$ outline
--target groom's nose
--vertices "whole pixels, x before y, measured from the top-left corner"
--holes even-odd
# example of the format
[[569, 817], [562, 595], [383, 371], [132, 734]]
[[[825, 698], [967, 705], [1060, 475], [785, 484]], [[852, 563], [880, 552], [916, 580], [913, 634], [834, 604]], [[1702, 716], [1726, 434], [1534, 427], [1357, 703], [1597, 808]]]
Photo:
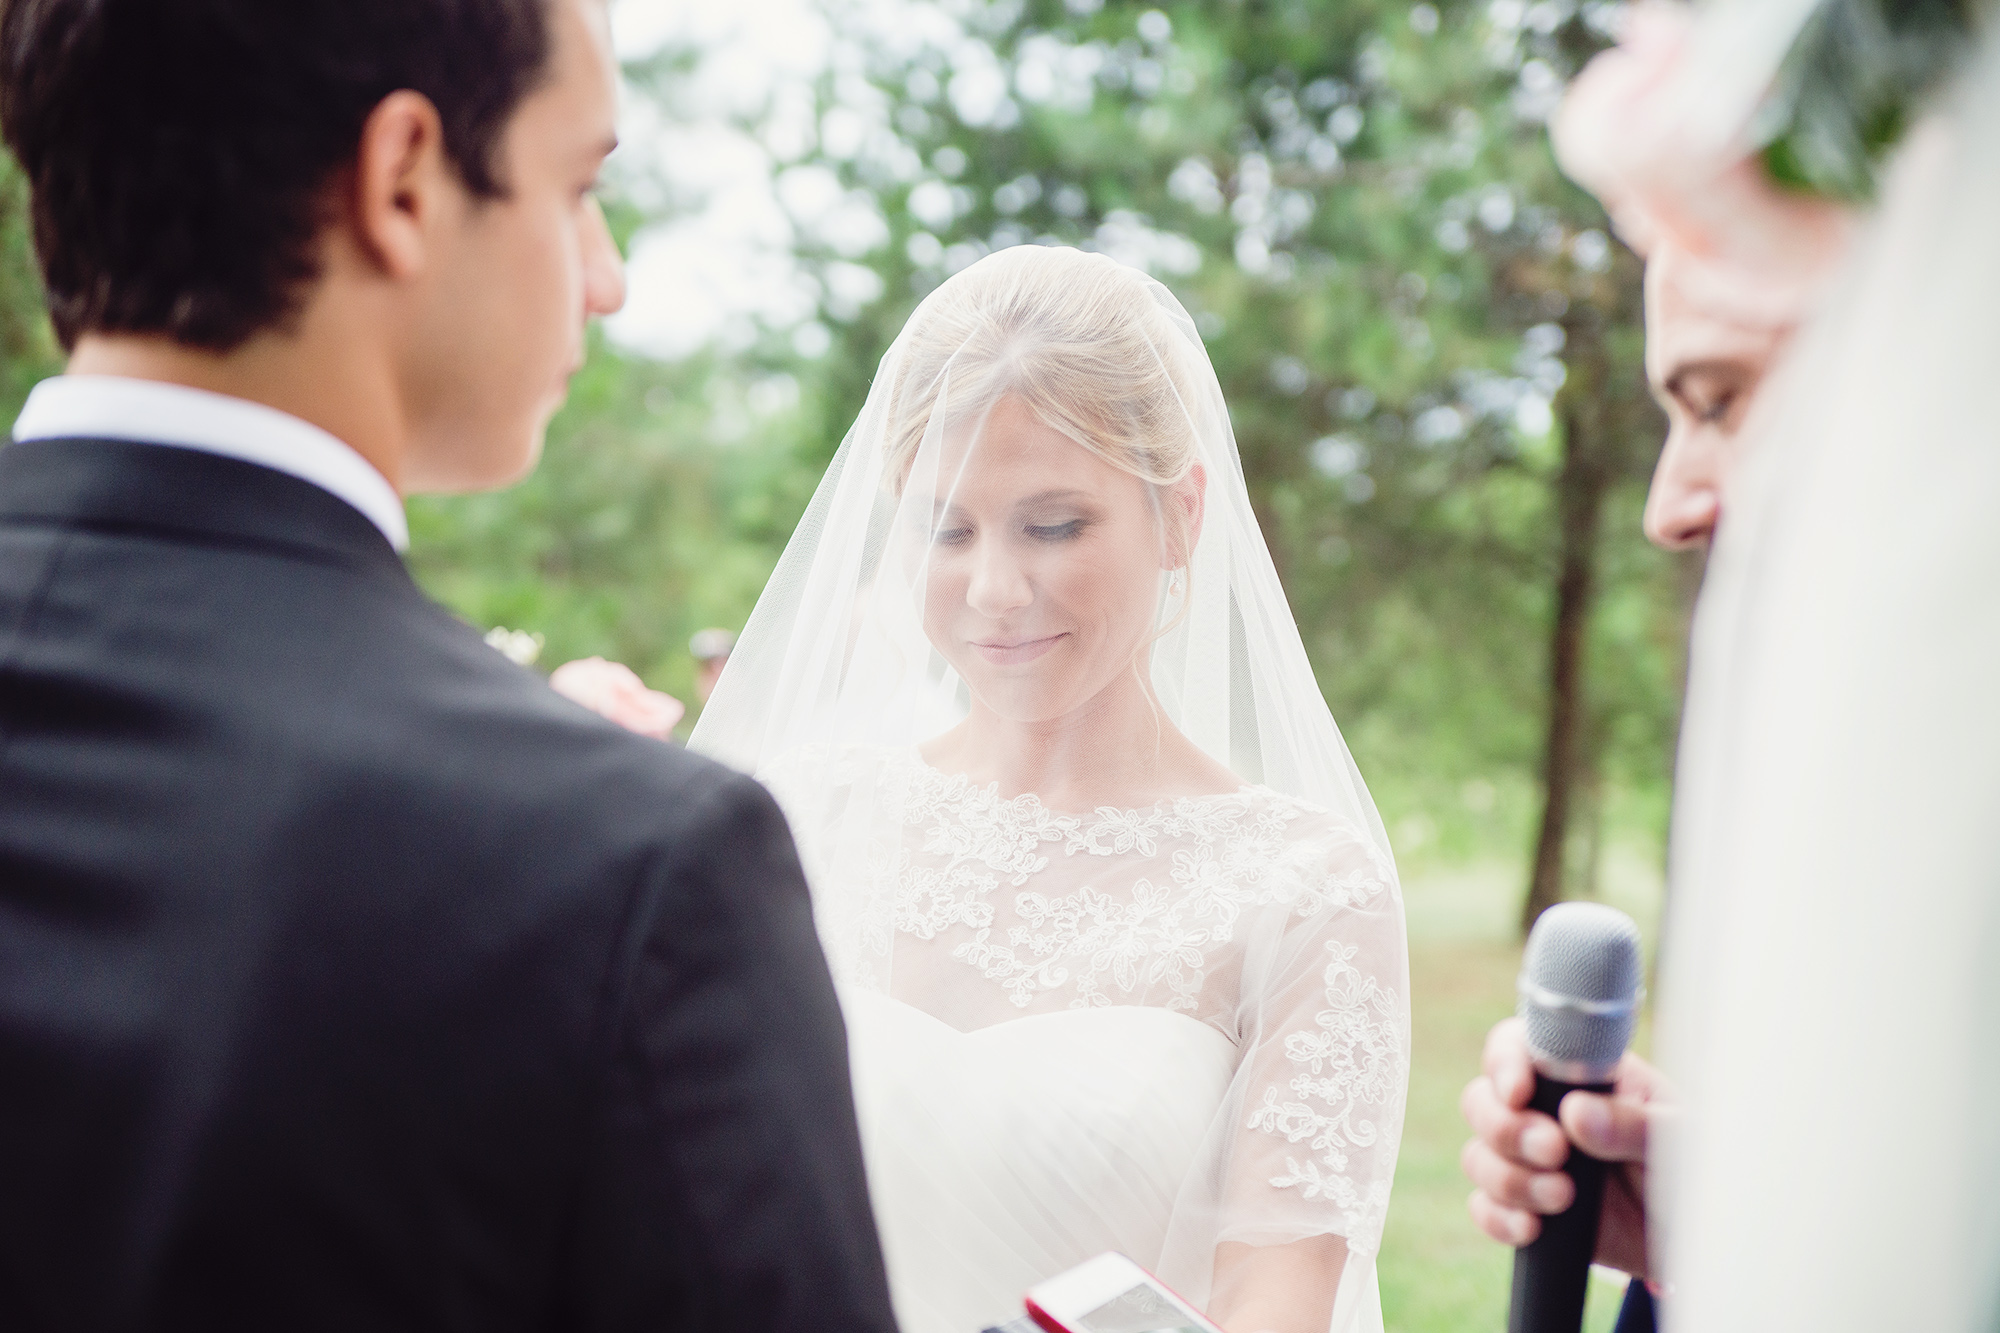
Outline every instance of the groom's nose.
[[978, 542], [972, 554], [972, 565], [966, 597], [970, 609], [990, 618], [998, 618], [1029, 605], [1033, 599], [1032, 586], [1022, 566], [1007, 550], [1003, 542], [986, 540]]
[[592, 200], [583, 238], [583, 256], [586, 314], [590, 316], [609, 316], [623, 307], [626, 296], [626, 284], [623, 260], [598, 204]]

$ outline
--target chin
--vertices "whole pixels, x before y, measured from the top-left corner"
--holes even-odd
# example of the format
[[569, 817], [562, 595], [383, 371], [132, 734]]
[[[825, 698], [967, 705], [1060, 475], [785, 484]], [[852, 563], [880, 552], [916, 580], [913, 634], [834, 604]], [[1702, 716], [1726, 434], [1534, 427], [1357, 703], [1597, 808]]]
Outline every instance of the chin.
[[511, 485], [524, 479], [535, 470], [541, 460], [546, 440], [546, 423], [536, 428], [513, 453], [506, 467], [491, 481], [481, 489], [495, 489]]
[[981, 700], [990, 714], [1007, 723], [1023, 726], [1031, 726], [1054, 722], [1069, 712], [1070, 708], [1042, 699], [1022, 699], [981, 695]]
[[1074, 710], [1081, 701], [1070, 696], [1070, 691], [1056, 689], [1053, 684], [1018, 679], [997, 681], [966, 676], [969, 690], [990, 713], [1009, 722], [1026, 725], [1053, 721]]

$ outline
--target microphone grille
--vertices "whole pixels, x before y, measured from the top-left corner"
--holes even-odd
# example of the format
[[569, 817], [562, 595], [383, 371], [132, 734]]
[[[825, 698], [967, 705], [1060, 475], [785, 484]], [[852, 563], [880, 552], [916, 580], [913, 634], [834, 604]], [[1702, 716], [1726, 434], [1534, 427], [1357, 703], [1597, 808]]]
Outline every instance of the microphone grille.
[[1543, 1063], [1608, 1072], [1621, 1057], [1632, 1033], [1643, 976], [1640, 933], [1631, 918], [1614, 908], [1598, 903], [1568, 902], [1545, 909], [1531, 931], [1524, 954], [1518, 1008], [1532, 1053]]

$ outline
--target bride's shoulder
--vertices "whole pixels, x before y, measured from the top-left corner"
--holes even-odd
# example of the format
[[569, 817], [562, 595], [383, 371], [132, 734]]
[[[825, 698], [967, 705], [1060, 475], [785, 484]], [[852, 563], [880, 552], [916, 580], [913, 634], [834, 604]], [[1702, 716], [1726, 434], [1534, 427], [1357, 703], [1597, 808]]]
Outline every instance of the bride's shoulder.
[[1372, 834], [1350, 818], [1306, 800], [1260, 786], [1250, 786], [1242, 792], [1249, 826], [1260, 831], [1269, 853], [1274, 888], [1304, 916], [1329, 908], [1367, 905], [1400, 895], [1393, 860]]

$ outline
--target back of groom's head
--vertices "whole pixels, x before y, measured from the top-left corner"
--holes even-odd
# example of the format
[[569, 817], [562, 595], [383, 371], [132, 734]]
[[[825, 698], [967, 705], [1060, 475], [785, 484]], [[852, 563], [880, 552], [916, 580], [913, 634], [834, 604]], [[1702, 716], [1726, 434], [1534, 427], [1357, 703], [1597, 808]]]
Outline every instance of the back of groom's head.
[[30, 180], [34, 237], [55, 326], [78, 372], [168, 380], [267, 403], [332, 431], [404, 490], [470, 489], [503, 483], [533, 465], [545, 428], [582, 361], [586, 322], [623, 301], [622, 267], [592, 189], [615, 138], [617, 68], [604, 0], [0, 0], [0, 125]]
[[32, 186], [34, 232], [54, 324], [66, 346], [86, 332], [165, 334], [180, 343], [224, 351], [288, 317], [316, 269], [314, 242], [323, 220], [326, 182], [352, 157], [366, 117], [386, 95], [403, 88], [423, 93], [436, 105], [448, 153], [472, 192], [489, 197], [504, 189], [495, 167], [496, 140], [514, 107], [544, 74], [551, 46], [546, 0], [11, 0], [0, 14], [0, 123]]

